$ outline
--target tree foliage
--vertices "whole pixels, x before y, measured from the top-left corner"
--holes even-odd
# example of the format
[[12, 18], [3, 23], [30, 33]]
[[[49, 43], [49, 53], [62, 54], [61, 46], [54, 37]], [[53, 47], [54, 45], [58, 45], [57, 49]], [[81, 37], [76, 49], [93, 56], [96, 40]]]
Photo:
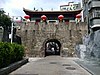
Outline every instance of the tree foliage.
[[4, 30], [3, 32], [3, 36], [2, 41], [5, 42], [9, 42], [9, 36], [8, 38], [9, 34], [9, 31], [11, 27], [11, 20], [9, 16], [5, 14], [4, 10], [1, 10], [0, 8], [0, 26], [2, 26]]
[[11, 21], [10, 17], [5, 14], [4, 10], [0, 10], [0, 26], [4, 27], [8, 27], [11, 26]]

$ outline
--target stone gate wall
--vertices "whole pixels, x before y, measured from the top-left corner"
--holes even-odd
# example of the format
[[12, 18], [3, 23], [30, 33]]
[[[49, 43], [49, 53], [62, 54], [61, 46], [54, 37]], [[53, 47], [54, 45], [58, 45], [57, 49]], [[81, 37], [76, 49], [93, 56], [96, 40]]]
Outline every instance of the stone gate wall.
[[61, 56], [73, 56], [74, 54], [74, 48], [76, 44], [78, 44], [82, 43], [82, 36], [84, 36], [87, 32], [87, 26], [86, 24], [81, 22], [77, 24], [73, 22], [69, 23], [70, 24], [66, 23], [51, 23], [45, 24], [47, 23], [42, 23], [26, 22], [28, 23], [24, 22], [23, 23], [19, 23], [15, 24], [20, 27], [17, 28], [17, 32], [16, 35], [21, 37], [22, 43], [25, 47], [25, 50], [26, 56], [34, 57], [37, 56], [41, 57], [45, 56], [44, 44], [46, 40], [55, 39], [57, 39], [61, 44]]

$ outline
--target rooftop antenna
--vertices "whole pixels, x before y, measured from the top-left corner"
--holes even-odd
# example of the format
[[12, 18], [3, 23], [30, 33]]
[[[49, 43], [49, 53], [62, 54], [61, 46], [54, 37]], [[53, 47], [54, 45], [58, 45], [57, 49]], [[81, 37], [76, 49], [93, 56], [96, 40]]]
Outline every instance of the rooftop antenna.
[[41, 8], [41, 11], [43, 11], [43, 8]]
[[35, 11], [35, 6], [34, 9]]

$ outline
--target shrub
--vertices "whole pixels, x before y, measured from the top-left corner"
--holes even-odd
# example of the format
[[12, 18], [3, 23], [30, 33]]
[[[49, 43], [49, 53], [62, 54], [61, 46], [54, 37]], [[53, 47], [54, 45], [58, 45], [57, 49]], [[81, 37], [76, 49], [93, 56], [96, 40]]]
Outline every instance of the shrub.
[[12, 56], [12, 60], [14, 60], [14, 62], [17, 61], [21, 60], [23, 58], [24, 54], [24, 47], [18, 44], [13, 43], [12, 46], [14, 52]]
[[13, 43], [11, 44], [12, 43], [0, 42], [0, 68], [8, 66], [9, 64], [13, 63], [22, 59], [24, 55], [24, 47], [18, 44]]

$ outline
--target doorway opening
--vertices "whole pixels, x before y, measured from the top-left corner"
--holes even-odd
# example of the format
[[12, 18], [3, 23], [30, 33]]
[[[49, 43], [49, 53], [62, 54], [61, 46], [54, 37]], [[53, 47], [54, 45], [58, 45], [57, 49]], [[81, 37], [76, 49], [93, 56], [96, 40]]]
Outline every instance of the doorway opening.
[[54, 55], [60, 55], [61, 43], [56, 39], [52, 39], [48, 40], [45, 44], [45, 56]]

